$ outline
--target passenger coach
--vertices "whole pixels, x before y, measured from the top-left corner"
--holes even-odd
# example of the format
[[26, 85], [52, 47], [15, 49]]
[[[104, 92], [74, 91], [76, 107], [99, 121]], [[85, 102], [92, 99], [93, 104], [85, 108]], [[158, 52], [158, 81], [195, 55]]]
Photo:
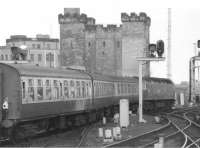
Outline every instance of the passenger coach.
[[[3, 106], [0, 111], [0, 118], [1, 128], [12, 132], [15, 127], [27, 125], [27, 124], [38, 127], [39, 130], [43, 129], [47, 130], [51, 128], [64, 128], [76, 125], [80, 125], [100, 119], [104, 116], [118, 112], [119, 99], [129, 99], [131, 110], [136, 111], [138, 104], [138, 78], [132, 77], [118, 77], [104, 76], [96, 74], [90, 74], [82, 71], [63, 68], [48, 68], [25, 64], [6, 64], [0, 63], [0, 105]], [[144, 86], [143, 90], [144, 94], [144, 110], [150, 110], [158, 108], [170, 108], [174, 101], [174, 85], [170, 80], [157, 78], [144, 78]]]

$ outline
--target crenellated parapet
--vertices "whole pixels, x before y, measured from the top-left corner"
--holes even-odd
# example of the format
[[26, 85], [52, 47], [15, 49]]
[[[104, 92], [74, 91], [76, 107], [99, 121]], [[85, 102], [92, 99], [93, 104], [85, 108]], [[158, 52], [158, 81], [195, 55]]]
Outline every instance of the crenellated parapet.
[[85, 25], [85, 31], [88, 32], [96, 32], [96, 29], [97, 25]]
[[89, 32], [95, 32], [93, 31], [100, 32], [106, 32], [104, 33], [109, 32], [116, 32], [120, 30], [120, 27], [116, 27], [118, 26], [114, 24], [109, 24], [106, 26], [105, 27], [101, 24], [96, 24], [98, 25], [85, 25], [85, 30]]
[[82, 14], [78, 13], [74, 13], [73, 11], [73, 13], [69, 11], [67, 11], [63, 14], [59, 14], [58, 17], [59, 24], [63, 24], [76, 23], [81, 23], [85, 24], [94, 25], [95, 23], [95, 19], [91, 17], [87, 17], [87, 15], [83, 13]]
[[142, 12], [138, 15], [135, 13], [131, 13], [130, 15], [126, 13], [121, 13], [121, 20], [123, 23], [126, 22], [143, 22], [147, 24], [148, 25], [150, 25], [151, 21], [150, 17], [147, 16], [146, 13]]

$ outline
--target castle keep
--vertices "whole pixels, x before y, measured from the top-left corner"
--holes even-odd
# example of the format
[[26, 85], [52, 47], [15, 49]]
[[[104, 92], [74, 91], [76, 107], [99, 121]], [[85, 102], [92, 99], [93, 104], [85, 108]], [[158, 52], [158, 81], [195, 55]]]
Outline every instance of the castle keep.
[[[93, 72], [117, 76], [138, 76], [138, 62], [136, 61], [136, 57], [141, 57], [146, 55], [148, 51], [149, 37], [150, 18], [144, 13], [140, 13], [139, 15], [132, 13], [129, 15], [125, 13], [121, 13], [121, 19], [122, 23], [119, 28], [115, 25], [107, 25], [105, 28], [103, 25], [95, 24], [95, 19], [84, 14], [80, 14], [80, 8], [64, 8], [64, 14], [59, 14], [58, 19], [60, 26], [60, 37], [61, 59], [61, 66], [70, 66], [74, 67], [83, 68], [89, 72]], [[144, 64], [144, 75], [149, 75], [149, 63]]]

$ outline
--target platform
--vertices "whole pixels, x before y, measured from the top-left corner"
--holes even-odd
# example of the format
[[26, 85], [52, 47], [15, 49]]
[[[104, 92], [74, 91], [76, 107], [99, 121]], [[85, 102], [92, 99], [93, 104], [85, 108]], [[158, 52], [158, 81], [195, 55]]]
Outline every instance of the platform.
[[[148, 122], [146, 123], [138, 123], [138, 116], [135, 115], [130, 117], [130, 126], [127, 128], [125, 128], [121, 129], [122, 139], [123, 140], [133, 137], [135, 137], [141, 135], [141, 134], [149, 132], [157, 129], [160, 128], [166, 124], [167, 123], [164, 123], [156, 124], [153, 116], [150, 116], [144, 115], [144, 119]], [[99, 138], [98, 135], [98, 128], [101, 127], [105, 128], [106, 129], [110, 128], [115, 127], [118, 125], [111, 122], [110, 122], [103, 126], [102, 127], [102, 123], [97, 123], [89, 132], [86, 139], [85, 146], [92, 147], [100, 147], [108, 145], [112, 143], [105, 143], [103, 142], [103, 138]], [[114, 141], [113, 143], [114, 143], [120, 141]]]

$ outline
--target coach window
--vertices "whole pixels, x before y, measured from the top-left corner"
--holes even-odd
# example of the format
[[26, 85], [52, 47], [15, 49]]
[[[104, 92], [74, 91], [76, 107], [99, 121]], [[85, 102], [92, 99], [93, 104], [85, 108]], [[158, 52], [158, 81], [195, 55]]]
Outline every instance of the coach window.
[[121, 94], [120, 86], [121, 86], [119, 82], [117, 85], [117, 90], [118, 94]]
[[84, 99], [86, 97], [85, 88], [85, 82], [83, 81], [81, 82], [82, 88], [82, 95]]
[[103, 83], [102, 81], [100, 85], [102, 86], [100, 86], [101, 88], [100, 89], [100, 93], [102, 97], [103, 95]]
[[58, 82], [59, 81], [55, 80], [53, 82], [53, 87], [52, 94], [54, 99], [59, 99], [59, 89]]
[[71, 91], [70, 92], [70, 96], [71, 98], [75, 98], [75, 84], [73, 80], [71, 80], [70, 83], [70, 87]]
[[66, 79], [64, 82], [64, 96], [65, 98], [69, 98], [69, 94], [68, 81]]
[[59, 96], [63, 99], [63, 83], [60, 81], [59, 80], [60, 88]]
[[76, 86], [77, 90], [76, 95], [77, 97], [81, 97], [81, 92], [80, 81], [76, 81]]
[[51, 96], [51, 87], [50, 80], [46, 80], [45, 84], [46, 88], [46, 98], [47, 100], [51, 100], [52, 99]]
[[86, 84], [86, 96], [89, 97], [89, 85], [87, 81]]
[[31, 58], [31, 61], [34, 61], [34, 54], [30, 54]]
[[26, 89], [25, 91], [26, 87], [25, 82], [23, 80], [21, 85], [22, 87], [22, 102], [23, 104], [26, 103], [27, 99], [26, 98], [26, 93], [25, 95]]
[[123, 95], [124, 91], [124, 85], [125, 84], [121, 83], [121, 92]]
[[1, 60], [4, 60], [4, 56], [2, 54], [1, 56]]
[[5, 60], [8, 60], [8, 55], [6, 53], [5, 57]]
[[34, 93], [34, 83], [33, 79], [28, 79], [28, 99], [31, 103], [32, 102], [35, 100]]
[[38, 79], [37, 82], [37, 97], [38, 101], [39, 101], [43, 100], [43, 87], [42, 80]]
[[98, 82], [97, 85], [97, 96], [100, 96], [100, 82]]

